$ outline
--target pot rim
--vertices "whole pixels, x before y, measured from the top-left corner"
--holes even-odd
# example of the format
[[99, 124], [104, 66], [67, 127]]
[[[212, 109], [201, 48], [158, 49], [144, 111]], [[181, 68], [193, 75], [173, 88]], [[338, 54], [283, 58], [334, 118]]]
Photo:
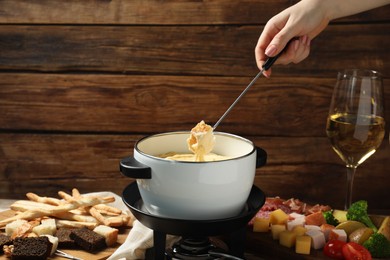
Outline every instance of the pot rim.
[[248, 139], [245, 138], [234, 134], [223, 132], [217, 132], [219, 131], [214, 132], [214, 135], [218, 135], [227, 136], [247, 143], [251, 145], [252, 146], [252, 150], [244, 155], [224, 160], [216, 161], [205, 161], [201, 162], [183, 161], [167, 160], [169, 159], [162, 158], [145, 153], [141, 151], [138, 147], [138, 146], [141, 142], [153, 137], [163, 136], [165, 135], [186, 134], [190, 135], [190, 131], [170, 131], [172, 132], [167, 132], [150, 135], [145, 136], [140, 139], [135, 143], [134, 150], [138, 153], [146, 157], [160, 161], [175, 164], [179, 163], [192, 164], [200, 164], [221, 163], [233, 160], [235, 160], [247, 157], [251, 155], [255, 152], [256, 152], [256, 148], [253, 142]]

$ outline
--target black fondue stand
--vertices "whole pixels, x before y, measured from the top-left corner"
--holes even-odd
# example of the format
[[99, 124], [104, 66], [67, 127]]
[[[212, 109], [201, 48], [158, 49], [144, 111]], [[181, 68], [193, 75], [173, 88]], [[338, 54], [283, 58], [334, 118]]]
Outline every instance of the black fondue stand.
[[[153, 230], [153, 234], [154, 246], [149, 256], [147, 253], [147, 259], [238, 259], [243, 258], [245, 247], [245, 242], [247, 226], [248, 222], [252, 219], [265, 202], [265, 194], [258, 188], [253, 185], [250, 194], [244, 209], [239, 215], [227, 219], [209, 220], [188, 220], [167, 218], [154, 215], [149, 213], [145, 208], [142, 201], [137, 184], [133, 182], [124, 189], [122, 197], [124, 202], [129, 208], [137, 220], [147, 227]], [[224, 250], [214, 245], [210, 242], [209, 237], [219, 235], [223, 235], [228, 237], [228, 243], [229, 251]], [[170, 250], [166, 251], [166, 235], [168, 234], [183, 237]]]

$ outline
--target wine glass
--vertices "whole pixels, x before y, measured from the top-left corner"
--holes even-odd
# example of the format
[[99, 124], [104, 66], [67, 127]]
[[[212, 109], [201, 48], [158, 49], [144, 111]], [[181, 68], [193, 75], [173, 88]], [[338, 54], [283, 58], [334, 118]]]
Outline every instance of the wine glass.
[[378, 72], [370, 70], [351, 69], [338, 73], [337, 80], [331, 101], [328, 118], [327, 119], [326, 132], [334, 150], [346, 164], [347, 172], [347, 184], [345, 205], [345, 209], [348, 209], [352, 201], [352, 191], [354, 178], [357, 167], [373, 154], [380, 145], [384, 138], [385, 130], [382, 77]]

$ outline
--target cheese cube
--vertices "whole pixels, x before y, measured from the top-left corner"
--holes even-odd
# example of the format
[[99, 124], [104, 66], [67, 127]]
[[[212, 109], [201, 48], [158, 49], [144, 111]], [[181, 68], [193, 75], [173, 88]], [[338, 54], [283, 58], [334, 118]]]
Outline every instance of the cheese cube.
[[387, 216], [383, 221], [378, 230], [378, 233], [380, 233], [384, 235], [389, 241], [390, 239], [390, 216]]
[[272, 237], [274, 240], [278, 240], [279, 238], [279, 236], [281, 232], [286, 230], [286, 226], [282, 224], [273, 224], [275, 225], [271, 225], [271, 229]]
[[253, 232], [268, 232], [269, 230], [269, 218], [255, 218], [253, 222]]
[[329, 239], [329, 237], [330, 231], [334, 229], [335, 227], [332, 225], [328, 224], [324, 224], [320, 226], [322, 232], [324, 233], [326, 241], [330, 240]]
[[297, 236], [301, 236], [305, 234], [307, 230], [305, 227], [301, 226], [295, 226], [292, 230], [293, 232], [297, 234]]
[[294, 212], [289, 214], [290, 218], [294, 219], [303, 218], [304, 220], [305, 216], [305, 215]]
[[340, 223], [348, 221], [347, 220], [347, 216], [346, 218], [347, 212], [348, 211], [343, 210], [339, 210], [335, 209], [334, 211], [333, 209], [333, 215]]
[[287, 222], [287, 230], [293, 230], [293, 228], [297, 226], [302, 226], [302, 228], [305, 222], [305, 219], [303, 218], [298, 218]]
[[326, 240], [325, 242], [325, 237], [323, 233], [321, 231], [312, 229], [307, 231], [306, 234], [307, 235], [311, 237], [311, 247], [315, 249], [320, 249], [324, 247]]
[[306, 235], [302, 235], [304, 236], [298, 236], [296, 239], [296, 243], [295, 252], [299, 254], [310, 254], [311, 244], [311, 237]]
[[286, 230], [286, 226], [282, 224], [274, 224], [276, 225], [271, 225], [271, 231], [272, 237], [274, 240], [278, 240], [279, 238], [279, 236], [281, 232]]
[[297, 235], [293, 231], [285, 230], [286, 231], [282, 231], [279, 235], [279, 241], [280, 245], [290, 248], [294, 246], [295, 244]]
[[347, 240], [347, 234], [345, 230], [341, 229], [334, 229], [330, 230], [330, 231], [328, 239], [331, 240], [340, 240], [346, 242]]
[[280, 209], [279, 209], [272, 211], [270, 214], [270, 224], [286, 224], [288, 219], [288, 215], [282, 210]]
[[308, 230], [314, 230], [321, 231], [321, 230], [320, 226], [312, 225], [304, 225], [304, 227]]

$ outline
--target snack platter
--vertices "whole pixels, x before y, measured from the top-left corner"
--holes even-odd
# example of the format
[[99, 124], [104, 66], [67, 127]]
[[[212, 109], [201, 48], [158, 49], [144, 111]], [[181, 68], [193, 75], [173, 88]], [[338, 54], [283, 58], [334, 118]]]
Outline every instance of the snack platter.
[[[116, 251], [125, 241], [130, 231], [134, 218], [123, 203], [120, 197], [110, 192], [99, 192], [81, 195], [77, 189], [72, 189], [72, 195], [62, 192], [58, 192], [62, 199], [39, 196], [33, 193], [26, 194], [29, 199], [13, 201], [9, 208], [0, 212], [1, 233], [2, 239], [12, 239], [14, 244], [10, 246], [4, 242], [0, 259], [8, 259], [15, 254], [15, 250], [20, 249], [16, 254], [23, 254], [22, 247], [16, 244], [20, 243], [28, 244], [35, 243], [39, 246], [43, 244], [45, 255], [50, 255], [49, 259], [67, 259], [54, 253], [57, 248], [57, 253], [62, 252], [70, 256], [82, 259], [106, 259]], [[66, 231], [65, 240], [61, 242], [60, 236], [56, 237], [59, 231]], [[45, 239], [35, 239], [43, 235]], [[69, 245], [68, 239], [72, 239]]]
[[[333, 259], [324, 253], [328, 253], [325, 248], [328, 241], [332, 239], [345, 241], [343, 245], [349, 242], [363, 244], [363, 242], [358, 242], [358, 238], [357, 235], [353, 236], [353, 234], [359, 234], [359, 232], [353, 232], [353, 230], [364, 230], [371, 229], [358, 221], [344, 220], [336, 225], [334, 226], [327, 223], [321, 226], [321, 230], [322, 233], [326, 232], [322, 227], [323, 226], [333, 226], [328, 230], [334, 230], [341, 231], [341, 229], [347, 233], [346, 240], [334, 237], [330, 238], [325, 237], [324, 244], [317, 248], [313, 247], [313, 236], [311, 239], [311, 246], [309, 246], [309, 250], [304, 253], [296, 253], [296, 241], [290, 245], [286, 245], [286, 241], [282, 242], [279, 236], [275, 237], [275, 233], [271, 229], [271, 224], [269, 229], [259, 226], [255, 227], [255, 221], [261, 219], [260, 223], [267, 219], [270, 217], [269, 213], [275, 210], [275, 208], [269, 211], [266, 210], [262, 212], [263, 208], [268, 208], [270, 205], [265, 205], [258, 214], [249, 224], [247, 229], [246, 250], [250, 255], [259, 255], [263, 259]], [[366, 236], [361, 235], [360, 239], [365, 238], [365, 242], [373, 233], [379, 233], [384, 234], [387, 238], [389, 235], [389, 211], [379, 212], [381, 214], [369, 214], [368, 216], [371, 221], [371, 224], [376, 227], [378, 231], [373, 231]], [[334, 212], [342, 212], [346, 213], [348, 211], [330, 209], [329, 206], [324, 207], [321, 204], [317, 209], [321, 218], [325, 211]], [[291, 214], [285, 214], [289, 216], [286, 224], [286, 230], [284, 233], [294, 232], [294, 225], [290, 230], [289, 223], [294, 223], [294, 218], [291, 218]], [[372, 257], [372, 259], [389, 259], [381, 257], [381, 258]], [[307, 229], [305, 228], [304, 235], [308, 235]], [[297, 226], [301, 227], [306, 225], [297, 224]], [[355, 225], [360, 223], [359, 227]], [[284, 203], [288, 201], [283, 201]]]
[[[120, 228], [119, 230], [117, 243], [111, 247], [108, 247], [103, 250], [97, 252], [93, 254], [80, 249], [76, 250], [77, 249], [62, 249], [60, 250], [75, 257], [77, 257], [83, 259], [93, 259], [100, 260], [106, 259], [122, 244], [123, 244], [130, 230], [130, 228]], [[0, 220], [2, 220], [16, 215], [16, 212], [12, 210], [8, 210], [0, 212]], [[54, 260], [67, 259], [62, 257], [53, 255], [48, 259], [56, 259]], [[9, 259], [11, 258], [7, 258], [5, 255], [0, 255], [1, 260]]]

